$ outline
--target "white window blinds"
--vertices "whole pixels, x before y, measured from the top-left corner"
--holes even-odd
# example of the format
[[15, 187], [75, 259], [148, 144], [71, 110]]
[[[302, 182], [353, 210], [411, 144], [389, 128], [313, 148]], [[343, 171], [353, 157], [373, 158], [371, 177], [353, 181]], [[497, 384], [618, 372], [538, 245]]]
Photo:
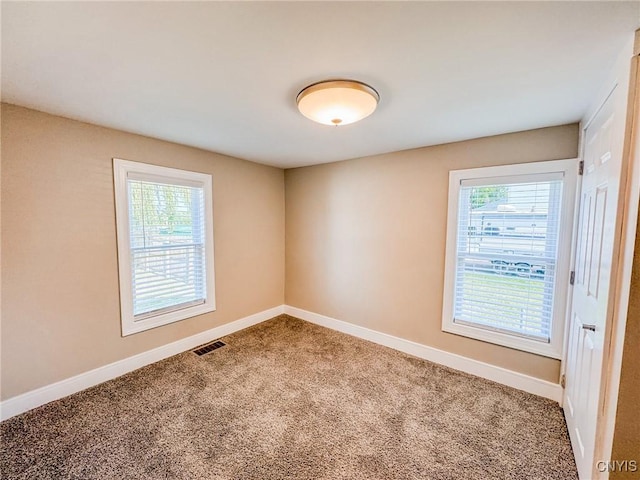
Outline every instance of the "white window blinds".
[[204, 186], [193, 182], [172, 180], [164, 182], [154, 180], [152, 176], [129, 174], [127, 181], [131, 277], [134, 320], [143, 319], [153, 315], [204, 303], [206, 299], [205, 227]]
[[546, 342], [550, 342], [553, 314], [553, 308], [563, 181], [561, 173], [553, 174], [490, 178], [462, 181], [459, 192], [454, 303], [454, 322]]

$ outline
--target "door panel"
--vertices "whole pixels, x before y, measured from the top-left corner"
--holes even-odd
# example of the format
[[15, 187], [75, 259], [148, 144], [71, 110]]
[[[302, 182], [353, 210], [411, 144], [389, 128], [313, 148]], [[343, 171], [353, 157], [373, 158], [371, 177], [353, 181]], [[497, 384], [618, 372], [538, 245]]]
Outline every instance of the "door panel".
[[593, 237], [590, 242], [592, 249], [590, 256], [591, 260], [589, 269], [590, 273], [588, 293], [597, 301], [598, 295], [598, 288], [602, 266], [601, 262], [602, 258], [602, 238], [604, 230], [604, 216], [606, 205], [607, 188], [605, 184], [596, 189], [593, 225], [592, 233]]
[[585, 480], [596, 476], [595, 463], [596, 428], [602, 375], [605, 324], [607, 315], [616, 220], [622, 156], [620, 151], [614, 150], [615, 128], [621, 128], [620, 120], [624, 115], [617, 115], [615, 110], [618, 92], [616, 88], [584, 131], [584, 172], [581, 182], [581, 211], [579, 216], [576, 255], [576, 279], [573, 291], [566, 365], [566, 383], [564, 403], [565, 415], [580, 477]]
[[[576, 263], [577, 268], [576, 277], [576, 284], [584, 284], [586, 277], [586, 262], [587, 240], [588, 236], [585, 231], [580, 231], [578, 243], [578, 249]], [[591, 197], [583, 193], [581, 201], [581, 213], [579, 222], [584, 225], [588, 224], [591, 214]]]

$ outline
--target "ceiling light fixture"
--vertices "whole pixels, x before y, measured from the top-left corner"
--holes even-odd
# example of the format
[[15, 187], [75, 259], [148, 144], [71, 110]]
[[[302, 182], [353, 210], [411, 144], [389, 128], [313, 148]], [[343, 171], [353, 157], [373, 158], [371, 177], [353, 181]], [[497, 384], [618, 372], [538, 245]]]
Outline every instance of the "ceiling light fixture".
[[309, 85], [298, 93], [296, 100], [300, 112], [306, 117], [316, 122], [327, 125], [347, 125], [363, 119], [373, 113], [376, 108], [380, 98], [378, 92], [370, 86], [361, 82], [352, 80], [328, 80]]

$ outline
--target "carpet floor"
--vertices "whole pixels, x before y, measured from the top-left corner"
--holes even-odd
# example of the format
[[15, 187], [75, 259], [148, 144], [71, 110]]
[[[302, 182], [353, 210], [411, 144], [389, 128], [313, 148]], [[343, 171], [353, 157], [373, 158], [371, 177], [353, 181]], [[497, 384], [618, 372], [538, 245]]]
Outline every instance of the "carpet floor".
[[402, 353], [284, 315], [221, 339], [228, 345], [201, 357], [186, 352], [2, 422], [0, 454], [0, 476], [4, 479], [382, 479], [576, 479], [577, 475], [562, 411], [554, 402], [409, 356]]

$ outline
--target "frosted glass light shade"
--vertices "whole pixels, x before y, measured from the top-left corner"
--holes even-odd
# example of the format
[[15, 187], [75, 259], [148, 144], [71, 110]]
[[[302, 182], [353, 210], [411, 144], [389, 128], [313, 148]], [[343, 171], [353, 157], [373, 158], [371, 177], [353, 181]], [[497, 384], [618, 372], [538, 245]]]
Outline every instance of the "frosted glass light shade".
[[351, 80], [333, 80], [321, 82], [308, 86], [299, 93], [296, 99], [299, 111], [306, 117], [321, 124], [338, 126], [354, 123], [370, 115], [376, 109], [379, 99], [379, 95], [375, 89], [363, 83]]

